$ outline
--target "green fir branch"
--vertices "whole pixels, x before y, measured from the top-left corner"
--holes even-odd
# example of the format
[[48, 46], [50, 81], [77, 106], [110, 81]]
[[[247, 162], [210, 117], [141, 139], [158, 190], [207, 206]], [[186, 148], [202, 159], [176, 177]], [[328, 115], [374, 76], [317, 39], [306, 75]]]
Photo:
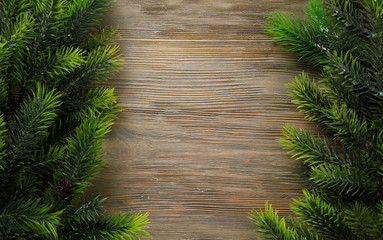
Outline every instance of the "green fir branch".
[[[0, 77], [0, 114], [3, 114], [8, 112], [9, 111], [8, 100], [8, 85], [6, 81], [3, 77]], [[0, 54], [1, 56], [1, 52]]]
[[100, 47], [104, 47], [116, 45], [115, 40], [120, 37], [118, 33], [116, 28], [111, 27], [107, 29], [101, 29], [97, 30], [96, 34], [90, 33], [90, 34], [89, 38], [85, 40], [83, 44], [82, 43], [81, 48], [86, 50], [90, 52]]
[[63, 37], [61, 41], [63, 44], [74, 43], [85, 36], [95, 28], [100, 22], [101, 18], [114, 1], [115, 0], [83, 0], [81, 1], [73, 1], [69, 3], [67, 10], [67, 14], [65, 24], [65, 32]]
[[374, 209], [368, 206], [365, 206], [358, 202], [356, 202], [351, 208], [345, 211], [345, 215], [347, 219], [348, 226], [352, 229], [353, 233], [361, 239], [369, 239], [373, 240], [376, 239], [380, 239], [383, 235], [383, 218], [379, 216], [378, 212]]
[[364, 81], [363, 79], [366, 75], [363, 68], [361, 67], [358, 59], [352, 56], [351, 52], [342, 53], [338, 54], [335, 50], [334, 52], [328, 54], [328, 59], [325, 64], [323, 68], [326, 74], [326, 79], [325, 77], [323, 81], [329, 89], [331, 94], [339, 100], [344, 102], [351, 106], [357, 105], [358, 99], [352, 98], [357, 96], [351, 95], [353, 88], [361, 89]]
[[72, 185], [75, 193], [80, 194], [82, 193], [84, 189], [90, 185], [89, 180], [93, 178], [103, 163], [102, 158], [103, 157], [102, 150], [102, 146], [104, 142], [104, 136], [109, 132], [112, 121], [104, 117], [103, 115], [99, 116], [92, 114], [83, 120], [80, 126], [76, 130], [73, 136], [67, 139], [66, 149], [67, 147], [67, 156], [65, 160], [63, 172], [58, 172], [55, 178], [58, 180], [66, 177]]
[[47, 135], [47, 130], [51, 125], [56, 115], [55, 111], [60, 104], [58, 100], [59, 95], [52, 91], [48, 91], [45, 87], [38, 84], [36, 89], [25, 103], [23, 103], [20, 109], [16, 114], [14, 123], [11, 123], [9, 129], [7, 137], [7, 150], [6, 148], [7, 156], [3, 164], [3, 170], [0, 170], [0, 175], [2, 190], [3, 193], [7, 191], [7, 185], [14, 180], [17, 175], [27, 171], [30, 167], [36, 163], [34, 157], [39, 145]]
[[326, 0], [325, 3], [325, 7], [329, 15], [335, 19], [336, 27], [343, 28], [349, 32], [355, 34], [355, 38], [360, 37], [357, 35], [365, 33], [366, 30], [364, 22], [360, 21], [360, 17], [361, 13], [359, 8], [356, 6], [354, 1], [350, 0]]
[[66, 219], [69, 219], [69, 223], [71, 221], [76, 221], [78, 222], [85, 221], [88, 219], [97, 219], [101, 214], [104, 210], [104, 207], [102, 206], [103, 202], [107, 199], [102, 199], [100, 195], [94, 196], [89, 197], [88, 201], [79, 206], [74, 209], [76, 210], [70, 210], [73, 212], [66, 216]]
[[40, 0], [34, 2], [31, 7], [34, 14], [36, 21], [34, 40], [30, 46], [31, 49], [30, 56], [32, 59], [40, 55], [50, 48], [56, 45], [60, 35], [60, 31], [62, 31], [65, 19], [65, 7], [68, 1], [62, 0]]
[[314, 229], [309, 227], [308, 225], [303, 223], [300, 219], [289, 216], [286, 221], [289, 226], [296, 231], [299, 236], [301, 236], [301, 239], [314, 240], [321, 240], [324, 238], [320, 238], [320, 237]]
[[308, 75], [303, 72], [300, 76], [295, 78], [293, 82], [286, 86], [290, 89], [289, 96], [294, 99], [293, 103], [297, 105], [301, 112], [307, 114], [307, 119], [310, 121], [316, 121], [322, 123], [324, 123], [328, 121], [326, 114], [326, 110], [331, 108], [332, 104], [331, 101], [325, 93], [319, 87], [316, 83], [310, 80]]
[[16, 199], [18, 200], [13, 200], [0, 208], [0, 237], [3, 239], [11, 239], [15, 237], [23, 231], [43, 237], [47, 239], [58, 239], [57, 231], [57, 227], [59, 224], [59, 216], [63, 211], [51, 212], [51, 206], [40, 204], [41, 199], [29, 200]]
[[376, 181], [377, 176], [372, 176], [365, 171], [348, 166], [342, 165], [342, 166], [330, 164], [326, 164], [319, 166], [313, 167], [311, 170], [311, 174], [310, 179], [318, 185], [322, 189], [333, 192], [332, 195], [340, 195], [346, 198], [352, 198], [356, 197], [360, 198], [364, 196], [367, 198], [371, 198], [376, 197], [377, 192], [381, 193], [383, 190], [380, 185], [380, 183]]
[[107, 47], [99, 47], [91, 52], [86, 59], [86, 63], [75, 71], [68, 75], [68, 77], [62, 81], [58, 88], [61, 90], [64, 96], [63, 101], [68, 101], [66, 96], [69, 95], [75, 94], [84, 89], [89, 88], [92, 84], [97, 83], [102, 83], [106, 81], [109, 76], [117, 71], [121, 67], [122, 63], [120, 59], [116, 55], [120, 49], [116, 46], [109, 46]]
[[102, 144], [120, 108], [117, 104], [113, 89], [105, 88], [97, 88], [96, 84], [105, 82], [109, 76], [120, 68], [122, 62], [117, 55], [118, 49], [114, 41], [117, 35], [115, 29], [95, 31], [102, 16], [113, 1], [109, 0], [40, 0], [36, 1], [24, 0], [2, 0], [0, 6], [0, 239], [140, 239], [140, 236], [150, 236], [145, 229], [148, 225], [147, 214], [122, 214], [111, 216], [105, 216], [102, 204], [104, 200], [97, 197], [92, 197], [86, 202], [81, 204], [77, 202], [102, 164], [104, 155]]
[[23, 76], [27, 75], [25, 68], [26, 68], [24, 60], [25, 58], [27, 46], [33, 39], [33, 32], [32, 27], [35, 21], [32, 15], [27, 13], [17, 15], [16, 21], [12, 24], [7, 25], [3, 29], [3, 34], [1, 35], [0, 46], [0, 63], [2, 66], [0, 73], [7, 77], [3, 78], [8, 81], [7, 82], [10, 89], [12, 89], [16, 84], [24, 82], [25, 77]]
[[5, 160], [3, 159], [7, 156], [6, 149], [6, 136], [7, 128], [5, 127], [6, 123], [2, 115], [0, 115], [0, 170], [1, 172], [4, 168], [3, 164], [5, 164]]
[[346, 219], [343, 213], [337, 211], [335, 207], [321, 199], [318, 195], [310, 193], [306, 190], [303, 191], [304, 196], [300, 198], [293, 200], [293, 205], [291, 205], [291, 208], [294, 213], [307, 224], [312, 227], [324, 238], [329, 240], [352, 239], [351, 231], [348, 227], [346, 223]]
[[114, 94], [114, 89], [108, 88], [95, 88], [81, 94], [76, 98], [70, 99], [64, 107], [63, 110], [65, 112], [70, 112], [71, 114], [69, 115], [71, 118], [79, 120], [87, 116], [92, 112], [98, 113], [98, 114], [102, 113], [105, 115], [111, 116], [112, 118], [115, 116], [114, 114], [120, 111], [116, 96]]
[[[42, 184], [42, 181], [34, 176], [35, 175], [20, 174], [18, 178], [14, 181], [15, 188], [9, 197], [9, 199], [35, 199], [39, 198], [39, 194], [41, 194], [41, 190], [37, 187]], [[6, 204], [3, 201], [2, 204]], [[4, 200], [6, 199], [1, 199]]]
[[19, 111], [16, 113], [15, 122], [10, 126], [8, 138], [7, 137], [8, 144], [7, 155], [8, 153], [9, 162], [21, 161], [30, 161], [33, 157], [34, 152], [39, 143], [47, 134], [48, 127], [52, 124], [54, 119], [56, 116], [55, 110], [60, 106], [60, 102], [58, 101], [59, 95], [53, 91], [49, 91], [43, 86], [37, 85], [36, 89], [25, 103], [23, 103]]
[[[309, 0], [310, 6], [305, 9], [307, 19], [303, 21], [291, 15], [280, 13], [271, 14], [267, 19], [269, 25], [264, 30], [274, 39], [285, 45], [304, 59], [304, 54], [310, 54], [307, 60], [323, 69], [320, 85], [312, 81], [304, 74], [288, 85], [293, 101], [301, 111], [307, 114], [306, 120], [317, 122], [326, 130], [326, 136], [316, 136], [304, 130], [298, 130], [294, 127], [286, 126], [283, 132], [286, 138], [279, 141], [293, 153], [293, 157], [303, 160], [310, 170], [310, 180], [316, 189], [304, 190], [302, 197], [294, 200], [291, 208], [296, 216], [290, 218], [288, 222], [290, 228], [298, 234], [309, 239], [380, 239], [383, 231], [383, 206], [382, 200], [383, 169], [382, 165], [383, 147], [383, 81], [383, 17], [383, 1], [367, 0], [327, 0], [323, 1]], [[274, 228], [278, 226], [278, 217], [276, 213], [270, 227], [262, 229], [268, 234], [273, 234]], [[323, 47], [326, 53], [322, 56], [320, 51], [312, 46]], [[258, 218], [256, 224], [262, 224], [263, 218]], [[321, 30], [325, 30], [325, 36], [320, 35]]]
[[141, 240], [140, 235], [150, 237], [149, 233], [144, 229], [149, 226], [148, 215], [146, 214], [134, 214], [128, 213], [124, 215], [104, 216], [103, 215], [95, 218], [89, 218], [85, 220], [72, 223], [71, 227], [68, 232], [62, 232], [61, 235], [62, 239], [120, 239]]
[[282, 138], [278, 141], [287, 149], [291, 151], [289, 152], [294, 152], [293, 157], [298, 160], [302, 159], [306, 165], [312, 167], [328, 163], [337, 164], [343, 164], [347, 163], [347, 159], [343, 156], [339, 152], [337, 148], [331, 145], [325, 137], [321, 138], [316, 137], [312, 134], [303, 129], [298, 130], [295, 126], [286, 125], [284, 129], [283, 134], [286, 138]]
[[279, 218], [278, 214], [278, 210], [272, 208], [272, 206], [266, 202], [264, 210], [258, 210], [260, 211], [252, 210], [250, 214], [250, 221], [260, 229], [256, 231], [262, 235], [261, 239], [287, 240], [303, 240], [308, 239], [302, 236], [299, 236], [295, 229], [288, 227], [284, 218]]
[[57, 49], [56, 49], [55, 53], [48, 52], [46, 56], [43, 57], [47, 59], [41, 60], [42, 65], [41, 68], [42, 73], [36, 78], [41, 81], [48, 84], [53, 87], [56, 87], [62, 78], [63, 78], [70, 73], [75, 71], [76, 69], [80, 67], [85, 63], [85, 58], [83, 49], [68, 47], [62, 47]]
[[[277, 11], [268, 16], [266, 19], [268, 25], [264, 26], [266, 32], [271, 38], [287, 48], [288, 50], [296, 53], [300, 58], [317, 65], [322, 63], [326, 59], [325, 56], [326, 51], [330, 48], [328, 35], [323, 33], [320, 29], [315, 29], [308, 23], [299, 19], [298, 17], [294, 15], [281, 13]], [[323, 27], [323, 31], [327, 31], [327, 29]]]

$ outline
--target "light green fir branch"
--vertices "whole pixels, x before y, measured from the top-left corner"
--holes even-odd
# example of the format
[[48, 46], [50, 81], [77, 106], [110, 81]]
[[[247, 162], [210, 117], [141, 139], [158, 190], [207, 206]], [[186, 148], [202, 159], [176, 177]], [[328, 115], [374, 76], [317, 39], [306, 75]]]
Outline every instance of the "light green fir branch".
[[[326, 59], [325, 55], [326, 51], [330, 48], [329, 41], [324, 33], [320, 30], [314, 28], [308, 23], [299, 19], [297, 16], [283, 13], [277, 11], [266, 17], [267, 24], [264, 28], [267, 34], [274, 40], [285, 46], [289, 51], [296, 52], [297, 55], [303, 59], [316, 65], [321, 64]], [[322, 31], [326, 31], [325, 27]]]
[[109, 46], [105, 47], [99, 47], [91, 52], [89, 54], [85, 62], [82, 66], [71, 73], [64, 79], [60, 83], [59, 89], [64, 95], [63, 102], [67, 101], [66, 95], [78, 93], [80, 91], [84, 89], [88, 89], [92, 84], [105, 82], [110, 75], [114, 73], [121, 68], [122, 62], [116, 54], [118, 53], [119, 49], [117, 46]]
[[272, 208], [272, 206], [266, 202], [264, 210], [255, 211], [257, 210], [252, 210], [250, 214], [250, 219], [252, 223], [258, 227], [257, 232], [261, 234], [261, 239], [285, 240], [303, 240], [308, 239], [303, 236], [301, 236], [297, 233], [295, 229], [289, 227], [286, 223], [284, 218], [279, 218], [278, 214], [278, 210]]
[[142, 240], [141, 236], [145, 236], [150, 237], [150, 234], [145, 230], [149, 225], [148, 214], [136, 214], [128, 213], [126, 214], [120, 214], [112, 216], [105, 216], [103, 215], [95, 218], [91, 218], [81, 221], [76, 222], [72, 222], [71, 226], [68, 230], [68, 232], [62, 232], [61, 239], [69, 240], [70, 239], [108, 239], [112, 240], [117, 239]]
[[316, 83], [310, 80], [309, 76], [303, 72], [300, 76], [295, 78], [293, 82], [286, 85], [290, 89], [289, 96], [293, 99], [293, 103], [297, 105], [299, 110], [304, 113], [308, 116], [306, 118], [310, 121], [314, 121], [324, 123], [328, 121], [327, 117], [325, 113], [327, 109], [330, 109], [332, 104], [330, 99], [328, 97]]
[[81, 67], [85, 62], [84, 51], [78, 48], [68, 47], [61, 47], [56, 49], [54, 53], [49, 51], [46, 56], [43, 57], [46, 59], [41, 60], [42, 65], [41, 68], [41, 72], [39, 76], [39, 80], [47, 84], [52, 87], [57, 87], [61, 79], [65, 78], [66, 75], [72, 72], [77, 68]]
[[294, 126], [286, 125], [284, 129], [283, 134], [286, 138], [281, 138], [279, 141], [284, 147], [294, 153], [292, 156], [298, 160], [302, 159], [306, 165], [311, 167], [321, 165], [326, 163], [339, 164], [344, 164], [348, 162], [348, 159], [345, 159], [346, 156], [342, 156], [338, 151], [336, 147], [331, 145], [325, 137], [321, 138], [317, 137], [303, 129], [298, 129]]

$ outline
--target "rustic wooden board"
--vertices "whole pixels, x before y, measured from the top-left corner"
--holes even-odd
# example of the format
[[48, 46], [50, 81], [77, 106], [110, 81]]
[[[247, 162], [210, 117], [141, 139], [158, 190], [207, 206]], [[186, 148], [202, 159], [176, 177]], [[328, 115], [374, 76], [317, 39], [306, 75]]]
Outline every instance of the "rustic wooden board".
[[289, 214], [288, 205], [291, 198], [299, 196], [303, 185], [300, 164], [293, 160], [289, 156], [275, 140], [281, 136], [281, 129], [286, 123], [309, 127], [288, 97], [285, 85], [303, 70], [313, 73], [306, 65], [297, 62], [297, 58], [285, 51], [263, 33], [261, 27], [267, 14], [273, 10], [286, 11], [300, 15], [307, 0], [144, 0], [117, 0], [104, 23], [119, 26], [121, 54], [126, 63], [124, 69], [107, 84], [114, 88], [125, 111], [120, 114], [107, 143], [106, 166], [94, 181], [95, 186], [91, 191], [101, 193], [108, 198], [106, 205], [110, 212], [149, 212], [151, 223], [150, 232], [155, 240], [190, 239], [236, 239], [256, 239], [254, 228], [247, 217], [251, 209], [262, 207], [266, 200], [278, 208], [283, 216]]

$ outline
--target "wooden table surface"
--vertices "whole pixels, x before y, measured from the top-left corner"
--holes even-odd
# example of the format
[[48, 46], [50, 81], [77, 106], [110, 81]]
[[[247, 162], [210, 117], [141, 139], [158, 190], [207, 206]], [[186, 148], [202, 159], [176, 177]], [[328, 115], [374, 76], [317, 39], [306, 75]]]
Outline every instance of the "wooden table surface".
[[112, 212], [150, 212], [151, 226], [148, 230], [155, 240], [192, 239], [207, 240], [232, 239], [236, 240], [257, 239], [254, 229], [248, 218], [251, 209], [263, 207], [264, 202], [268, 201], [278, 208], [282, 216], [289, 214], [288, 206], [291, 198], [299, 196], [303, 185], [300, 163], [292, 159], [275, 140], [281, 136], [281, 129], [285, 123], [308, 127], [314, 127], [306, 122], [288, 97], [285, 85], [303, 70], [313, 73], [308, 67], [267, 37], [262, 31], [265, 15], [275, 10], [292, 12], [302, 17], [306, 0], [117, 0], [104, 23], [119, 27], [121, 55], [127, 64], [122, 71], [110, 79], [108, 86], [114, 88], [125, 111], [120, 114], [106, 145], [107, 154], [105, 167], [94, 181], [95, 186], [90, 191], [101, 193], [108, 198], [105, 205]]

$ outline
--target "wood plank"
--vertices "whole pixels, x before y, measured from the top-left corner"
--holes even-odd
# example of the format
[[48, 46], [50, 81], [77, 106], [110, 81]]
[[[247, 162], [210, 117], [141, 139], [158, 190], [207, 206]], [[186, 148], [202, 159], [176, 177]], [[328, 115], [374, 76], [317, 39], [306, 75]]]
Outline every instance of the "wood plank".
[[301, 15], [307, 0], [262, 0], [258, 1], [240, 0], [146, 0], [117, 0], [104, 23], [119, 26], [121, 54], [126, 64], [123, 70], [109, 81], [108, 86], [114, 88], [125, 111], [120, 114], [107, 143], [106, 166], [94, 181], [95, 187], [90, 191], [101, 193], [108, 198], [106, 205], [110, 212], [149, 212], [152, 225], [149, 230], [154, 239], [215, 239], [256, 239], [254, 228], [247, 218], [251, 209], [262, 207], [267, 200], [278, 208], [283, 216], [290, 214], [288, 207], [291, 198], [299, 196], [303, 185], [300, 163], [293, 161], [275, 140], [280, 137], [283, 125], [287, 123], [309, 128], [314, 126], [305, 122], [288, 97], [285, 85], [303, 70], [313, 74], [314, 72], [268, 38], [261, 30], [266, 15], [275, 9]]

